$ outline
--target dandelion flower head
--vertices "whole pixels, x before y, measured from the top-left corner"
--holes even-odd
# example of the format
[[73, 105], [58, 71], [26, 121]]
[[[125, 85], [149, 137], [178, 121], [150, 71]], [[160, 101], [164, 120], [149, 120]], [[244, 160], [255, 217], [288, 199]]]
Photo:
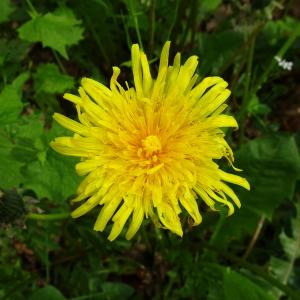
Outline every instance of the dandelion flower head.
[[130, 87], [126, 81], [126, 88], [120, 85], [117, 80], [121, 70], [114, 66], [109, 88], [92, 79], [82, 78], [79, 96], [65, 93], [64, 98], [74, 103], [77, 110], [79, 123], [59, 113], [54, 113], [54, 119], [64, 127], [74, 132], [73, 137], [57, 137], [50, 145], [61, 154], [80, 157], [81, 161], [76, 166], [77, 173], [85, 177], [77, 189], [78, 196], [72, 201], [84, 201], [81, 205], [71, 213], [74, 218], [80, 217], [94, 208], [99, 209], [99, 214], [94, 226], [94, 230], [103, 231], [111, 220], [113, 224], [108, 239], [113, 241], [121, 232], [126, 226], [126, 238], [131, 239], [137, 232], [145, 218], [151, 218], [156, 224], [182, 237], [183, 231], [179, 215], [185, 209], [190, 216], [194, 225], [200, 224], [202, 219], [198, 206], [201, 200], [214, 211], [217, 203], [226, 206], [230, 216], [234, 211], [234, 206], [240, 207], [240, 201], [228, 183], [237, 184], [249, 190], [248, 180], [221, 170], [215, 161], [225, 157], [232, 167], [233, 159], [233, 152], [225, 140], [222, 128], [228, 127], [237, 128], [237, 122], [233, 117], [223, 113], [227, 106], [224, 102], [229, 96], [228, 84], [221, 77], [208, 77], [196, 84], [198, 75], [194, 73], [198, 64], [197, 56], [191, 56], [181, 66], [181, 55], [177, 52], [172, 65], [169, 65], [169, 54], [170, 42], [166, 42], [161, 53], [157, 77], [153, 78], [151, 74], [148, 59], [136, 43], [132, 47], [132, 66], [134, 87]]

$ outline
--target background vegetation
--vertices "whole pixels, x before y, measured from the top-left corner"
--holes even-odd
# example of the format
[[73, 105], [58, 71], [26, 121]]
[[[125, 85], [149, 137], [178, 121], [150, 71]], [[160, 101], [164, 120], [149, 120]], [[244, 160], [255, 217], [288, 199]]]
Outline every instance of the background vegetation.
[[[100, 0], [0, 0], [0, 252], [0, 299], [58, 300], [111, 299], [192, 299], [259, 300], [300, 299], [300, 187], [297, 183], [300, 172], [299, 144], [300, 140], [300, 87], [297, 83], [300, 77], [300, 1], [242, 0], [223, 1], [219, 0], [122, 0], [118, 1]], [[168, 232], [155, 229], [151, 222], [145, 222], [137, 236], [131, 242], [121, 238], [112, 243], [106, 240], [107, 232], [100, 234], [91, 230], [96, 215], [95, 211], [75, 221], [69, 217], [70, 207], [69, 200], [75, 192], [79, 179], [74, 170], [74, 159], [59, 156], [49, 148], [49, 141], [54, 137], [62, 134], [64, 130], [52, 122], [52, 113], [57, 110], [75, 118], [75, 108], [62, 100], [62, 94], [67, 90], [75, 93], [81, 77], [89, 77], [108, 83], [114, 65], [122, 65], [123, 78], [132, 79], [129, 60], [131, 44], [138, 42], [148, 54], [155, 72], [161, 47], [168, 38], [172, 41], [172, 52], [181, 51], [184, 58], [196, 53], [200, 59], [199, 74], [203, 77], [209, 75], [219, 75], [229, 82], [232, 93], [229, 113], [236, 115], [241, 127], [238, 132], [228, 132], [228, 138], [236, 153], [236, 165], [244, 170], [243, 175], [251, 182], [252, 192], [238, 191], [243, 207], [228, 219], [223, 212], [212, 212], [200, 204], [204, 217], [203, 224], [191, 229], [186, 218], [184, 238], [180, 239]], [[287, 70], [288, 64], [276, 62], [275, 56], [293, 63], [292, 70]]]

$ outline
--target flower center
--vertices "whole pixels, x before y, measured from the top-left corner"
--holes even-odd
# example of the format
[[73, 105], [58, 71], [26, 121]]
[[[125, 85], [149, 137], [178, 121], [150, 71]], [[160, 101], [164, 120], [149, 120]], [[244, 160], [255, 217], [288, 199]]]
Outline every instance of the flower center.
[[143, 149], [146, 153], [147, 156], [150, 155], [154, 154], [153, 153], [161, 150], [161, 143], [159, 138], [155, 135], [150, 135], [148, 136], [142, 140], [142, 145]]

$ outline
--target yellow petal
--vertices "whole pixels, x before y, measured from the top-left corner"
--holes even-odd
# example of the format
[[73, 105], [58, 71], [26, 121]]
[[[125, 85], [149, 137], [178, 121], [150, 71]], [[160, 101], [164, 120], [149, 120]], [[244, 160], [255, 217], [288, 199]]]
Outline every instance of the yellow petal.
[[178, 216], [173, 209], [171, 205], [162, 202], [157, 208], [159, 219], [164, 226], [168, 229], [181, 237], [183, 236], [183, 233], [181, 224]]
[[[108, 240], [112, 241], [116, 239], [121, 232], [124, 227], [125, 224], [132, 212], [132, 207], [128, 207], [126, 206], [124, 210], [119, 216], [117, 219], [114, 219], [114, 223], [109, 236], [108, 235]], [[123, 206], [119, 209], [121, 210], [125, 204], [123, 204]]]
[[182, 196], [179, 198], [182, 205], [187, 211], [193, 219], [194, 221], [194, 226], [198, 225], [202, 222], [202, 218], [199, 212], [199, 209], [197, 203], [195, 199], [191, 193], [190, 193], [186, 196]]
[[233, 183], [237, 185], [239, 185], [243, 187], [248, 190], [250, 190], [250, 186], [248, 181], [244, 178], [237, 175], [231, 174], [223, 171], [219, 169], [218, 172], [218, 173], [222, 180], [226, 181], [227, 182]]
[[104, 205], [100, 212], [99, 216], [98, 217], [94, 226], [94, 230], [102, 232], [105, 228], [108, 222], [111, 218], [117, 208], [121, 202], [122, 200], [123, 199], [119, 197], [114, 199], [110, 202]]
[[98, 205], [100, 197], [98, 194], [95, 194], [95, 195], [91, 197], [84, 203], [72, 212], [71, 215], [73, 218], [77, 218], [87, 213], [88, 212], [97, 205]]
[[134, 210], [131, 223], [128, 230], [126, 234], [126, 239], [129, 240], [134, 236], [140, 227], [144, 218], [144, 212], [143, 208], [141, 204], [139, 204]]

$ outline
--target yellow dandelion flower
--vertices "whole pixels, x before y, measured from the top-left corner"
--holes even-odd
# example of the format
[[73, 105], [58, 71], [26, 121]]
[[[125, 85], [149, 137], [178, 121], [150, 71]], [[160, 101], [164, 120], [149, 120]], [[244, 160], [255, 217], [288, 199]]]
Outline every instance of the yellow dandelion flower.
[[151, 217], [156, 223], [182, 237], [183, 232], [179, 216], [183, 208], [187, 211], [196, 226], [201, 223], [202, 218], [199, 212], [197, 201], [201, 199], [214, 211], [216, 201], [228, 207], [228, 216], [234, 212], [234, 204], [240, 208], [240, 201], [227, 182], [250, 188], [246, 179], [220, 170], [215, 161], [225, 156], [232, 166], [234, 154], [224, 138], [223, 127], [239, 127], [234, 117], [223, 114], [227, 106], [224, 102], [230, 94], [227, 83], [220, 77], [207, 77], [196, 85], [197, 77], [195, 73], [198, 62], [197, 56], [192, 56], [181, 66], [180, 52], [176, 54], [173, 65], [168, 65], [170, 42], [166, 42], [161, 54], [157, 78], [152, 77], [146, 55], [139, 48], [138, 44], [132, 45], [132, 64], [134, 87], [122, 87], [117, 80], [121, 70], [114, 66], [109, 88], [92, 79], [82, 78], [79, 96], [65, 93], [64, 98], [76, 104], [79, 122], [70, 119], [58, 113], [54, 113], [54, 119], [64, 127], [74, 132], [73, 137], [59, 137], [50, 143], [54, 150], [62, 154], [81, 157], [81, 161], [75, 167], [79, 175], [87, 175], [77, 189], [78, 196], [73, 200], [85, 202], [71, 213], [74, 218], [82, 216], [98, 205], [102, 207], [93, 229], [102, 232], [111, 219], [113, 224], [108, 240], [112, 241], [119, 235], [130, 217], [131, 221], [127, 229], [126, 238], [131, 239], [139, 229], [144, 218]]

